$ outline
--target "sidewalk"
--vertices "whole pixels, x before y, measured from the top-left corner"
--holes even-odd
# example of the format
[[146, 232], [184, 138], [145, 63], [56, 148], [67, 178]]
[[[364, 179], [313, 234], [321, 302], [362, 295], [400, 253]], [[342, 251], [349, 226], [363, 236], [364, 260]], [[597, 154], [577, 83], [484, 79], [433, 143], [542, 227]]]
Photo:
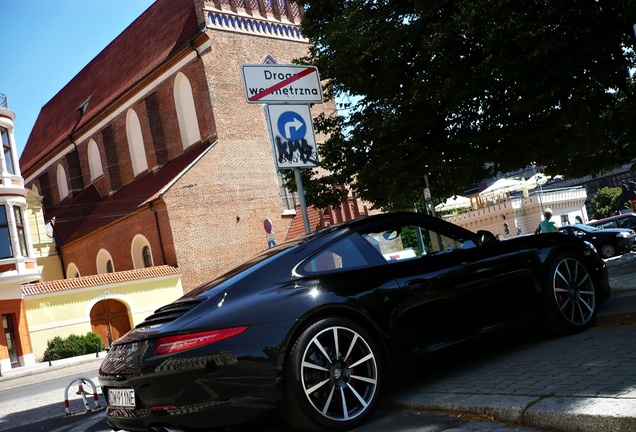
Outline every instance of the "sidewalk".
[[[526, 427], [565, 432], [636, 432], [636, 330], [629, 325], [636, 324], [636, 252], [607, 261], [613, 292], [608, 301], [600, 307], [597, 323], [594, 328], [574, 336], [546, 339], [523, 340], [492, 352], [472, 357], [465, 355], [449, 367], [441, 367], [418, 377], [416, 386], [402, 386], [384, 401], [390, 406], [413, 409], [477, 414], [489, 416], [501, 421], [519, 424]], [[105, 356], [104, 352], [75, 358], [48, 362], [4, 372], [0, 380], [0, 390], [6, 390], [60, 377], [71, 377], [97, 369]], [[0, 418], [4, 417], [3, 412], [12, 408], [3, 402], [0, 406]], [[62, 397], [56, 393], [55, 400], [40, 403], [60, 403]]]
[[41, 374], [46, 374], [46, 380], [50, 380], [63, 377], [69, 377], [99, 368], [107, 353], [103, 351], [98, 353], [58, 360], [51, 361], [51, 365], [47, 362], [38, 363], [34, 365], [22, 367], [2, 372], [2, 376], [0, 376], [0, 390], [8, 390], [14, 388], [41, 382], [43, 379]]

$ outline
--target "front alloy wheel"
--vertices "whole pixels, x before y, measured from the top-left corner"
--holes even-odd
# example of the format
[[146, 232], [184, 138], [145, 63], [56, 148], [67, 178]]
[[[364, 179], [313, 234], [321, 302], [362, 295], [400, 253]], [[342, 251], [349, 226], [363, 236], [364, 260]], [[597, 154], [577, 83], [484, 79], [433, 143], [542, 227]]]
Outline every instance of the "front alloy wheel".
[[565, 256], [557, 259], [553, 264], [551, 275], [551, 294], [553, 307], [552, 311], [561, 330], [572, 332], [580, 331], [590, 326], [597, 311], [596, 296], [593, 282], [586, 268], [580, 260], [573, 256]]
[[613, 245], [609, 244], [606, 244], [601, 247], [600, 252], [601, 256], [606, 259], [614, 256], [617, 254], [616, 249]]
[[381, 380], [380, 375], [381, 361], [379, 357], [379, 351], [370, 335], [358, 324], [347, 319], [328, 318], [319, 321], [308, 327], [298, 339], [291, 352], [289, 368], [287, 376], [287, 393], [286, 403], [299, 411], [289, 416], [292, 423], [306, 430], [308, 424], [331, 430], [345, 430], [350, 429], [363, 422], [370, 413], [378, 397]]

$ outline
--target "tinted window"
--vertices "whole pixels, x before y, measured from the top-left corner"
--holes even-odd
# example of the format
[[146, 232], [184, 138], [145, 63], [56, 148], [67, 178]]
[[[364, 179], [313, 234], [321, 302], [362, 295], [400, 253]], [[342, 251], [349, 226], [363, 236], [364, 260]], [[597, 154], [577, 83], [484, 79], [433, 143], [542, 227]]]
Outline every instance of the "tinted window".
[[300, 269], [302, 273], [309, 273], [326, 272], [338, 270], [345, 270], [358, 268], [368, 266], [369, 262], [355, 245], [351, 237], [347, 237], [331, 245], [302, 265]]

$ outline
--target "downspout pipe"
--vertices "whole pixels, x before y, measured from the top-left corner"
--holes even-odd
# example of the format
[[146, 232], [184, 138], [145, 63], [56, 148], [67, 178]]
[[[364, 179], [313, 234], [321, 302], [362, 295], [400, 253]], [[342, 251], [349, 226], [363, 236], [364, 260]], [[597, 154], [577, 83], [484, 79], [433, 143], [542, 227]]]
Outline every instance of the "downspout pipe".
[[192, 39], [189, 39], [188, 42], [189, 46], [196, 52], [197, 58], [201, 58], [200, 54], [197, 48], [195, 47]]
[[148, 202], [148, 206], [150, 210], [154, 213], [155, 222], [159, 240], [162, 259], [162, 264], [167, 264], [164, 246], [159, 223], [157, 211], [155, 207], [153, 206], [152, 202]]

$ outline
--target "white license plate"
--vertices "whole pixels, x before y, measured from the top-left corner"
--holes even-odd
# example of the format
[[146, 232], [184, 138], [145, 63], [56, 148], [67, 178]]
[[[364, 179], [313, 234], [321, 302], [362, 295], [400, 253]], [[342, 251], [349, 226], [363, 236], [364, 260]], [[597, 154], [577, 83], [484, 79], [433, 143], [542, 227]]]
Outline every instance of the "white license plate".
[[112, 406], [118, 407], [135, 408], [135, 393], [133, 389], [108, 389], [109, 395], [109, 404]]

